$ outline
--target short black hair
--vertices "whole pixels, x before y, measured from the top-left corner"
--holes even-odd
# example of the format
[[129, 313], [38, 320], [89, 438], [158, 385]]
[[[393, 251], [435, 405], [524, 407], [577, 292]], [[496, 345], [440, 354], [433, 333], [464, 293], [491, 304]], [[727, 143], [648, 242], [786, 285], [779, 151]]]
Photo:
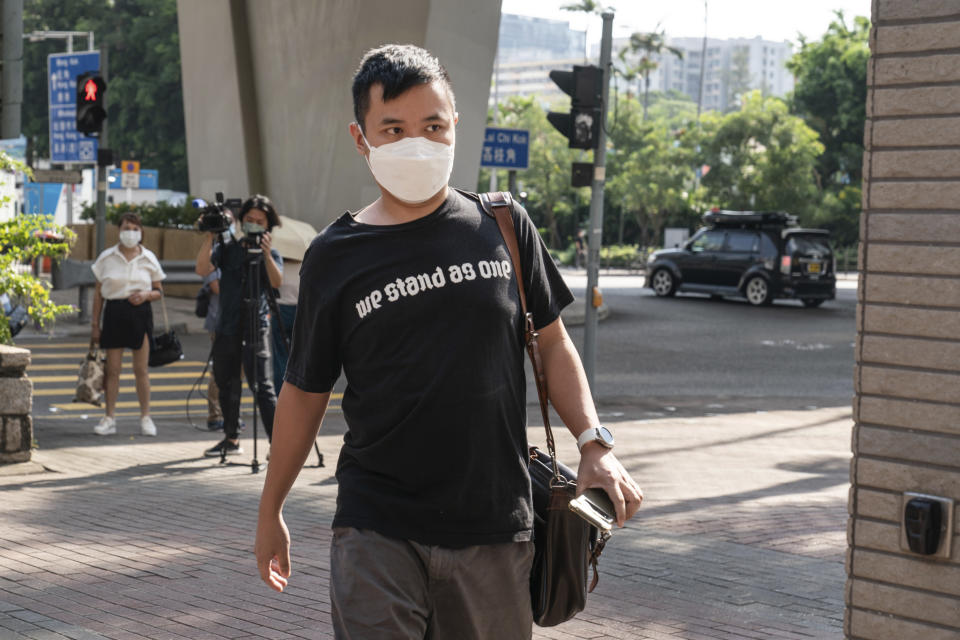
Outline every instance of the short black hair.
[[267, 220], [267, 230], [269, 231], [276, 227], [281, 226], [281, 221], [272, 201], [267, 196], [256, 194], [245, 201], [240, 209], [239, 216], [240, 222], [251, 209], [257, 209], [261, 210], [266, 214]]
[[452, 104], [456, 105], [451, 82], [448, 74], [437, 58], [425, 49], [412, 45], [404, 45], [390, 44], [369, 50], [362, 59], [354, 76], [352, 88], [355, 120], [364, 132], [364, 119], [370, 107], [370, 88], [376, 84], [383, 85], [383, 102], [394, 99], [416, 85], [428, 84], [439, 81], [444, 84]]
[[118, 228], [122, 226], [124, 222], [130, 222], [138, 227], [142, 230], [143, 228], [142, 220], [139, 214], [131, 211], [127, 211], [120, 215], [117, 221]]

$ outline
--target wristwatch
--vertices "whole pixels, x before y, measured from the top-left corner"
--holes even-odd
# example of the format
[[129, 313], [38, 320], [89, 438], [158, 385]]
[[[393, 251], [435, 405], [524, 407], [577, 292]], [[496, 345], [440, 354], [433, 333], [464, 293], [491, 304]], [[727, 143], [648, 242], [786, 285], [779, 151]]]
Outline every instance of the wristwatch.
[[610, 430], [601, 425], [597, 427], [588, 429], [579, 436], [577, 442], [578, 449], [582, 449], [588, 442], [596, 441], [604, 447], [608, 449], [612, 449], [614, 445], [614, 437]]

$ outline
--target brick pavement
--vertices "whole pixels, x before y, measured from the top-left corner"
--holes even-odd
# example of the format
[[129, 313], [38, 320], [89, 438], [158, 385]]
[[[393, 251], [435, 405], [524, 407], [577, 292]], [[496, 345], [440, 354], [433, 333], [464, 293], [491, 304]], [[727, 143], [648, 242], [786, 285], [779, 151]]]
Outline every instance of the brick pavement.
[[[336, 487], [332, 469], [342, 432], [342, 416], [332, 414], [319, 440], [329, 467], [304, 469], [284, 511], [294, 539], [292, 581], [286, 594], [274, 594], [259, 582], [250, 551], [262, 474], [252, 475], [248, 466], [223, 467], [198, 455], [214, 439], [175, 420], [159, 420], [160, 437], [120, 436], [100, 438], [88, 434], [88, 426], [38, 418], [35, 461], [47, 469], [41, 473], [9, 475], [39, 466], [0, 469], [0, 640], [42, 639], [331, 638], [327, 592], [327, 556]], [[606, 421], [616, 429], [620, 457], [645, 488], [647, 499], [639, 517], [610, 541], [601, 562], [601, 580], [585, 611], [572, 622], [550, 629], [535, 629], [534, 638], [743, 639], [841, 638], [850, 423], [848, 408], [830, 408], [796, 412], [745, 413], [704, 417], [639, 420]], [[561, 437], [561, 458], [575, 461], [575, 443]], [[543, 439], [539, 428], [531, 427], [531, 441]]]

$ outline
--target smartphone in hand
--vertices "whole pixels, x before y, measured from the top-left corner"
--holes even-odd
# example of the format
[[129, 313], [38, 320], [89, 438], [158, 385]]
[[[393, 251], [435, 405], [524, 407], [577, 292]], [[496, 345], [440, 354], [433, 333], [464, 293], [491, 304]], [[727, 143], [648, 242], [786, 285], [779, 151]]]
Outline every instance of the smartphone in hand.
[[609, 533], [616, 521], [614, 505], [603, 489], [590, 488], [584, 491], [584, 493], [570, 501], [569, 508], [601, 531]]

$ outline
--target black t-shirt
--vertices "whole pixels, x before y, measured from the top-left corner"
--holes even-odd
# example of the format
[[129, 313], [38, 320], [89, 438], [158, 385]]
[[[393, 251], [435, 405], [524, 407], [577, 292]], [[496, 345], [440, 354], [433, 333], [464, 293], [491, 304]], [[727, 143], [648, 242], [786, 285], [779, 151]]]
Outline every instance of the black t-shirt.
[[[362, 224], [347, 213], [323, 230], [312, 243], [304, 259], [291, 354], [284, 379], [306, 392], [329, 392], [342, 370], [348, 383], [341, 403], [348, 427], [337, 468], [339, 490], [334, 525], [370, 529], [392, 537], [451, 547], [529, 540], [533, 529], [527, 459], [524, 357], [520, 303], [509, 254], [495, 220], [483, 212], [476, 196], [451, 191], [445, 203], [431, 214], [408, 223], [384, 226]], [[526, 212], [517, 206], [514, 215], [529, 308], [538, 329], [552, 323], [573, 299]]]
[[[218, 243], [211, 254], [211, 263], [220, 269], [220, 285], [219, 312], [216, 332], [219, 334], [234, 335], [241, 333], [248, 312], [244, 302], [244, 292], [246, 261], [246, 250], [238, 241], [232, 240], [226, 243]], [[268, 313], [267, 292], [271, 286], [263, 264], [260, 269], [260, 297], [259, 318], [261, 327], [269, 326]], [[270, 255], [282, 273], [282, 259], [276, 249], [270, 249]]]

